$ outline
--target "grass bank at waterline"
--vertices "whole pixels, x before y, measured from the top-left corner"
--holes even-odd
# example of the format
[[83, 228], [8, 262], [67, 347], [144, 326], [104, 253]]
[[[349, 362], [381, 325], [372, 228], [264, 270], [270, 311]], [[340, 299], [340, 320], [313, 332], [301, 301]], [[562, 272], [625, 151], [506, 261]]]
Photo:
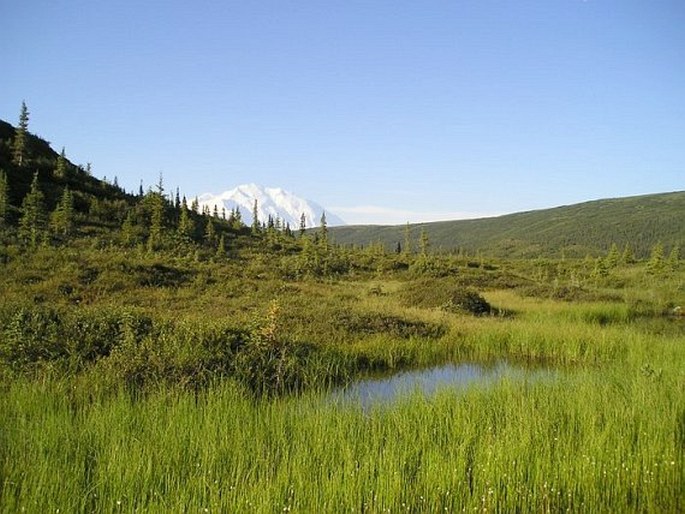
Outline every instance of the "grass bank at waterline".
[[6, 387], [0, 399], [0, 505], [3, 512], [216, 512], [343, 512], [532, 511], [677, 512], [683, 508], [685, 427], [685, 403], [682, 346], [664, 345], [648, 366], [630, 359], [598, 369], [573, 371], [552, 382], [504, 381], [460, 391], [443, 390], [428, 399], [417, 395], [369, 410], [335, 403], [323, 394], [256, 400], [229, 380], [196, 394], [167, 389], [136, 398], [125, 392], [89, 397], [70, 381], [48, 380], [40, 384], [21, 380]]

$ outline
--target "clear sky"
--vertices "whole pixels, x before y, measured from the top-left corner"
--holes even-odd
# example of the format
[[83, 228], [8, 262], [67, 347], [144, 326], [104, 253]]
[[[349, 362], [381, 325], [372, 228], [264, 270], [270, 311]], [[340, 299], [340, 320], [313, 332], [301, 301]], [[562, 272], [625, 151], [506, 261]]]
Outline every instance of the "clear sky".
[[95, 176], [115, 177], [128, 191], [156, 183], [161, 171], [168, 190], [178, 186], [189, 198], [205, 192], [217, 193], [248, 182], [283, 188], [320, 203], [349, 222], [394, 223], [508, 213], [602, 198], [685, 189], [685, 1], [681, 0], [412, 0], [230, 1], [0, 0], [0, 118], [16, 124], [22, 99], [29, 105], [31, 131], [44, 137], [76, 163], [92, 162]]

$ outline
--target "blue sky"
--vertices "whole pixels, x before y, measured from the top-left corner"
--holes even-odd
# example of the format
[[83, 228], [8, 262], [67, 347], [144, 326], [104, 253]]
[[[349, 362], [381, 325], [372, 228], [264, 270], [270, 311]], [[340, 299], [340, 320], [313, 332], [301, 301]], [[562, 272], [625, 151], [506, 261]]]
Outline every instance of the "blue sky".
[[399, 223], [508, 213], [602, 198], [685, 189], [685, 1], [635, 0], [271, 1], [174, 1], [25, 0], [0, 2], [0, 118], [16, 124], [22, 99], [31, 111], [30, 128], [78, 163], [92, 162], [95, 175], [114, 177], [129, 190], [156, 183], [161, 171], [168, 189], [178, 187], [189, 197], [206, 192], [216, 193], [249, 182], [281, 187], [322, 204], [351, 223]]

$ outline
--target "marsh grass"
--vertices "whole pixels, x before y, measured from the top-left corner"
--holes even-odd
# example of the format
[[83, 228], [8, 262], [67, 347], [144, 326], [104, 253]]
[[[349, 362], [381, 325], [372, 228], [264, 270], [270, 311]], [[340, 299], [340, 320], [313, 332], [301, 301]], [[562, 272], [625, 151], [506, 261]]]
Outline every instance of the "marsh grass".
[[474, 509], [492, 511], [630, 511], [677, 512], [682, 506], [683, 464], [679, 419], [685, 411], [682, 370], [672, 365], [675, 349], [667, 347], [651, 364], [662, 371], [658, 377], [640, 371], [632, 356], [624, 366], [569, 372], [553, 383], [510, 379], [460, 392], [446, 389], [428, 399], [418, 394], [368, 412], [353, 406], [335, 404], [322, 392], [271, 400], [256, 400], [238, 385], [225, 381], [199, 394], [165, 388], [135, 399], [125, 392], [70, 401], [71, 383], [53, 380], [38, 385], [18, 380], [1, 398], [2, 422], [2, 486], [0, 504], [4, 512], [28, 512], [197, 511], [360, 511], [450, 512]]
[[[516, 289], [486, 289], [481, 294], [497, 311], [511, 314], [478, 316], [442, 310], [437, 300], [461, 284], [421, 281], [421, 301], [407, 301], [412, 282], [393, 279], [280, 281], [240, 275], [239, 266], [224, 268], [201, 262], [179, 280], [169, 269], [186, 270], [187, 262], [168, 262], [162, 273], [172, 285], [140, 286], [138, 277], [119, 273], [120, 266], [91, 254], [81, 266], [67, 266], [61, 276], [51, 271], [52, 261], [35, 273], [17, 267], [0, 278], [5, 295], [0, 303], [0, 511], [5, 512], [293, 512], [484, 512], [678, 512], [683, 510], [685, 427], [685, 330], [682, 319], [665, 316], [665, 306], [684, 303], [682, 281], [676, 276], [652, 285], [635, 274], [632, 288], [606, 288], [595, 300], [571, 301], [523, 295]], [[395, 403], [368, 408], [334, 402], [326, 391], [369, 371], [390, 371], [449, 362], [502, 360], [550, 366], [559, 372], [555, 381], [510, 377], [460, 391], [445, 389], [432, 396], [408, 395]], [[255, 394], [268, 376], [281, 378], [290, 394]], [[131, 267], [144, 276], [154, 273], [156, 259], [133, 255]], [[121, 305], [135, 290], [134, 302]], [[275, 298], [279, 312], [268, 309]]]

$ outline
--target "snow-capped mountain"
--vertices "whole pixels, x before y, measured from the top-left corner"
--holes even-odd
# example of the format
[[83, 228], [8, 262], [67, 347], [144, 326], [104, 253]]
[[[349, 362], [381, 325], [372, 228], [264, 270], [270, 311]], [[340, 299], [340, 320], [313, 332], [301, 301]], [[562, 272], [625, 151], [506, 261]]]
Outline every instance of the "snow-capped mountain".
[[258, 212], [258, 218], [260, 222], [266, 222], [269, 216], [280, 219], [284, 224], [288, 223], [293, 230], [299, 229], [301, 216], [305, 214], [307, 228], [319, 226], [322, 214], [325, 210], [327, 224], [331, 226], [346, 224], [343, 220], [314, 202], [300, 198], [289, 192], [280, 188], [263, 187], [255, 184], [245, 184], [219, 194], [205, 193], [197, 198], [201, 209], [206, 205], [213, 212], [215, 204], [220, 214], [224, 207], [228, 215], [236, 206], [240, 211], [243, 222], [247, 225], [252, 224], [252, 215], [255, 199], [257, 200]]

